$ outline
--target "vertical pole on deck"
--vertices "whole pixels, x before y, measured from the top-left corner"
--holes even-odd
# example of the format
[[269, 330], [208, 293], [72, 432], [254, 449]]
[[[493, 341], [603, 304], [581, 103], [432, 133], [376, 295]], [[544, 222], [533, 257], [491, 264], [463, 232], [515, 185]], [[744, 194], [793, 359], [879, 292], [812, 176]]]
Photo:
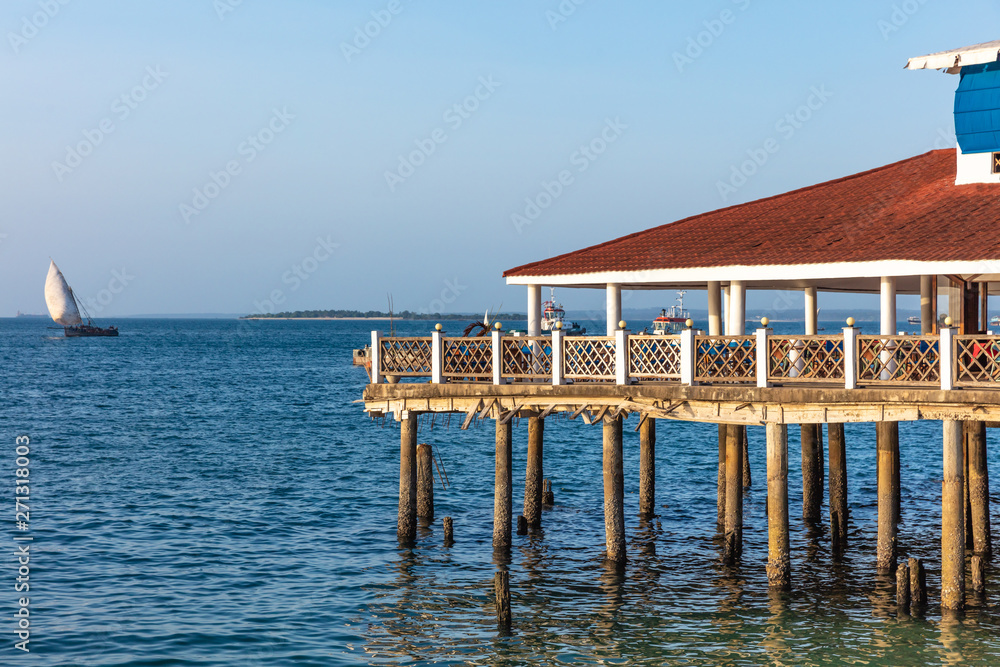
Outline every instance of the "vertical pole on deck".
[[964, 605], [965, 582], [964, 569], [965, 546], [963, 500], [963, 431], [961, 422], [945, 419], [943, 431], [942, 533], [941, 584], [941, 604], [944, 609], [961, 609]]
[[742, 553], [742, 538], [743, 488], [742, 482], [743, 458], [742, 426], [730, 425], [727, 428], [726, 451], [726, 508], [724, 542], [723, 563], [727, 565], [733, 565], [739, 561]]
[[434, 517], [434, 501], [433, 454], [431, 444], [417, 444], [417, 516], [431, 521]]
[[933, 292], [933, 277], [929, 275], [922, 275], [920, 278], [920, 305], [921, 335], [933, 334], [934, 330], [935, 319], [933, 303], [937, 296]]
[[527, 285], [527, 332], [528, 336], [537, 336], [541, 335], [541, 285]]
[[844, 424], [840, 423], [830, 423], [828, 427], [829, 459], [829, 499], [831, 534], [832, 540], [835, 548], [842, 548], [846, 545], [848, 530], [846, 447]]
[[970, 433], [968, 441], [969, 457], [968, 473], [969, 477], [968, 486], [970, 494], [973, 541], [973, 549], [976, 554], [987, 560], [992, 556], [992, 545], [989, 506], [989, 478], [986, 445], [986, 427], [984, 422], [966, 422]]
[[876, 561], [876, 570], [881, 573], [892, 573], [896, 566], [896, 550], [898, 517], [897, 513], [899, 488], [895, 473], [898, 456], [898, 422], [878, 422], [876, 426], [877, 432], [877, 479], [878, 527]]
[[615, 336], [615, 332], [619, 329], [618, 324], [621, 320], [621, 285], [614, 283], [607, 283], [606, 288], [607, 310], [606, 315], [607, 319], [606, 324], [606, 335], [610, 337]]
[[408, 410], [403, 412], [401, 420], [401, 436], [399, 492], [398, 508], [397, 537], [399, 542], [403, 544], [411, 544], [416, 539], [417, 491], [417, 413]]
[[499, 407], [497, 408], [496, 423], [495, 452], [495, 486], [493, 543], [494, 549], [505, 549], [511, 546], [512, 521], [512, 429], [511, 420], [502, 423]]
[[536, 528], [541, 525], [541, 512], [543, 484], [543, 446], [544, 420], [535, 414], [528, 418], [528, 440], [523, 513], [529, 527]]
[[790, 589], [790, 558], [789, 535], [788, 486], [787, 424], [769, 423], [766, 426], [768, 549], [767, 575], [770, 587], [776, 589]]
[[639, 514], [643, 517], [651, 517], [655, 515], [655, 468], [656, 420], [651, 417], [646, 417], [640, 427], [640, 469], [639, 502]]
[[605, 417], [603, 424], [603, 468], [604, 502], [607, 560], [622, 564], [626, 559], [624, 524], [624, 486], [622, 440], [622, 421], [620, 417]]

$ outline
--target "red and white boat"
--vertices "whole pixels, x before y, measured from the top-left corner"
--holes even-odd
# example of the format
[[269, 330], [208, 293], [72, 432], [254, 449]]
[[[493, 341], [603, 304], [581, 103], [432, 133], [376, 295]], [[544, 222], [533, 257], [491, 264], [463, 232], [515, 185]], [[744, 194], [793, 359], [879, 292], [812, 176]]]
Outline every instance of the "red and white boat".
[[653, 329], [652, 333], [655, 335], [667, 335], [676, 333], [686, 327], [686, 322], [690, 317], [690, 312], [684, 308], [683, 299], [686, 292], [682, 290], [677, 292], [677, 304], [672, 306], [668, 309], [661, 310], [661, 314], [653, 320]]
[[544, 331], [550, 331], [555, 328], [556, 323], [562, 323], [562, 329], [566, 334], [573, 335], [581, 335], [586, 333], [586, 329], [580, 327], [578, 323], [572, 321], [568, 327], [564, 321], [565, 315], [565, 311], [561, 305], [555, 301], [554, 294], [554, 288], [550, 288], [550, 299], [546, 301], [542, 304], [542, 312], [541, 329]]

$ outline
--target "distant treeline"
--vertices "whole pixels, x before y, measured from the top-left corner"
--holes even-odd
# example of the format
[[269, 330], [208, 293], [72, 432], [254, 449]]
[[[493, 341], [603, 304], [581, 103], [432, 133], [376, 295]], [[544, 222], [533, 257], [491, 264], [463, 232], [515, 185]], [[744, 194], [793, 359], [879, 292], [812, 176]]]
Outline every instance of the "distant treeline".
[[[391, 313], [379, 311], [334, 310], [308, 310], [304, 311], [285, 312], [270, 314], [253, 314], [243, 316], [239, 319], [253, 319], [274, 318], [278, 319], [315, 318], [389, 318]], [[442, 320], [481, 321], [483, 315], [454, 313], [443, 314], [439, 313], [428, 314], [424, 313], [416, 313], [405, 310], [397, 313], [393, 313], [391, 317], [398, 320]], [[502, 313], [493, 317], [494, 320], [523, 320], [527, 317], [522, 314]]]

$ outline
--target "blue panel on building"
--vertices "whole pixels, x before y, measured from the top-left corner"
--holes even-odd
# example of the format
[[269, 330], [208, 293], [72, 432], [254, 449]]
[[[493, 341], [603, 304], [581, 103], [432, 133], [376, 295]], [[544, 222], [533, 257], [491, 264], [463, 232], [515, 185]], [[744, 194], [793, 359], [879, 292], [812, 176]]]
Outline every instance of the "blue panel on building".
[[962, 67], [961, 79], [956, 95], [954, 108], [956, 132], [959, 144], [963, 153], [979, 153], [1000, 151], [1000, 62]]

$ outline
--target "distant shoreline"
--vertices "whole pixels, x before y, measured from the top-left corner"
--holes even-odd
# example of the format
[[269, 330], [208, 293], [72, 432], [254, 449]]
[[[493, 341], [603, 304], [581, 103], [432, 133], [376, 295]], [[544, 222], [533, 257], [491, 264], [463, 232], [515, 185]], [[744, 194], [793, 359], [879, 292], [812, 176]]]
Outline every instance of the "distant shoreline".
[[397, 318], [391, 318], [386, 316], [380, 317], [255, 317], [245, 316], [238, 319], [245, 320], [253, 320], [257, 321], [276, 320], [329, 320], [352, 321], [383, 320], [388, 320], [393, 319], [401, 321], [427, 321], [421, 320]]

